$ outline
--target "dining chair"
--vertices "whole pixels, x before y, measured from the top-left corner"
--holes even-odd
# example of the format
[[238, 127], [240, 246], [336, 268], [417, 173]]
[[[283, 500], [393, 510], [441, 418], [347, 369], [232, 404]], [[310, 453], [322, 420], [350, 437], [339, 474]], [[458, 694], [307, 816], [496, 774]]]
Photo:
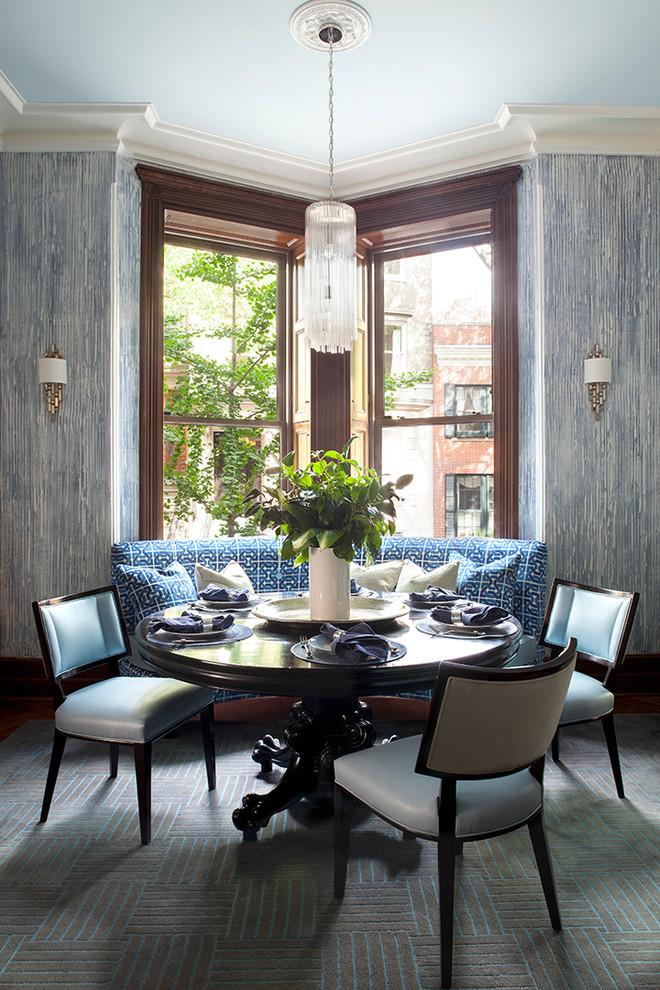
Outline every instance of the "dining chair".
[[[151, 837], [151, 768], [153, 743], [196, 715], [200, 716], [209, 791], [216, 785], [214, 721], [211, 690], [166, 677], [118, 677], [118, 660], [132, 652], [116, 586], [109, 586], [86, 592], [32, 603], [43, 660], [55, 704], [55, 725], [53, 745], [41, 812], [41, 823], [47, 819], [67, 738], [72, 737], [108, 743], [110, 748], [110, 778], [117, 777], [119, 745], [131, 745], [134, 751], [141, 843], [147, 845]], [[67, 681], [71, 676], [103, 667], [106, 674], [102, 679], [67, 692]]]
[[403, 832], [404, 838], [422, 838], [437, 842], [439, 894], [441, 985], [450, 988], [452, 975], [455, 856], [465, 842], [495, 837], [527, 825], [552, 925], [558, 931], [561, 921], [543, 819], [543, 776], [545, 753], [554, 734], [575, 663], [576, 642], [573, 638], [559, 656], [544, 663], [522, 667], [492, 668], [446, 662], [440, 664], [424, 732], [335, 759], [335, 856], [334, 897], [344, 897], [352, 813], [358, 803]]
[[640, 594], [599, 588], [558, 579], [554, 579], [539, 642], [552, 653], [562, 649], [572, 636], [577, 640], [577, 663], [585, 661], [602, 673], [600, 678], [578, 670], [574, 673], [551, 748], [552, 756], [556, 763], [559, 759], [559, 734], [562, 727], [598, 720], [602, 722], [618, 797], [625, 797], [614, 723], [614, 685], [617, 671], [623, 663]]

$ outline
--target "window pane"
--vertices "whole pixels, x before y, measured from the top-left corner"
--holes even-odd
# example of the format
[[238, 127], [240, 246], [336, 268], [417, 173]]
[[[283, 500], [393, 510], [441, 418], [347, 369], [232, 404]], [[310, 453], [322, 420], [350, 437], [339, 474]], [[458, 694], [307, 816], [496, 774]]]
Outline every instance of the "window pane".
[[164, 321], [165, 411], [174, 415], [215, 418], [276, 420], [277, 416], [277, 263], [273, 261], [177, 246], [166, 245], [164, 277]]
[[[393, 271], [396, 261], [383, 261], [383, 311], [384, 317], [383, 364], [384, 413], [393, 418], [413, 418], [461, 414], [462, 410], [455, 407], [450, 413], [447, 408], [446, 387], [477, 389], [471, 397], [463, 396], [465, 403], [474, 402], [476, 412], [492, 412], [489, 391], [492, 381], [491, 325], [492, 321], [491, 252], [489, 243], [406, 257], [395, 278]], [[449, 435], [467, 437], [492, 435], [482, 424], [467, 424]]]
[[490, 473], [458, 474], [455, 469], [466, 470], [460, 451], [454, 460], [444, 458], [439, 452], [452, 444], [445, 439], [443, 425], [421, 426], [393, 426], [382, 429], [382, 472], [385, 480], [394, 480], [403, 473], [413, 473], [413, 483], [401, 492], [402, 500], [397, 503], [397, 532], [404, 535], [463, 536], [471, 535], [492, 536], [494, 529], [494, 515], [492, 461], [486, 458], [480, 468]]
[[261, 486], [265, 467], [279, 451], [279, 431], [246, 428], [172, 424], [166, 421], [164, 427], [164, 535], [166, 539], [197, 539], [239, 534], [252, 535], [260, 531], [253, 519], [242, 516], [243, 499], [252, 488]]

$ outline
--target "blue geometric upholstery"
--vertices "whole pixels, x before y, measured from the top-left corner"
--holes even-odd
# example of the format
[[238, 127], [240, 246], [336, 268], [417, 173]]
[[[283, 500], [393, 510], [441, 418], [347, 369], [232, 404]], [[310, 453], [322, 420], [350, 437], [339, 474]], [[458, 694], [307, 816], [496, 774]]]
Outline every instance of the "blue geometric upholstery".
[[[469, 581], [481, 587], [486, 593], [497, 591], [497, 582], [501, 580], [507, 588], [514, 588], [510, 610], [521, 622], [524, 633], [538, 640], [545, 608], [547, 571], [547, 547], [543, 542], [502, 539], [413, 537], [394, 535], [384, 539], [377, 561], [408, 559], [428, 571], [450, 562], [457, 555], [469, 561]], [[219, 572], [231, 560], [237, 561], [249, 576], [257, 593], [300, 592], [308, 590], [308, 564], [294, 566], [293, 561], [279, 558], [277, 541], [268, 537], [235, 537], [201, 540], [116, 542], [111, 548], [111, 580], [118, 585], [123, 612], [130, 633], [139, 621], [120, 568], [127, 567], [165, 568], [175, 562], [181, 564], [194, 584], [195, 563]], [[122, 673], [144, 676], [145, 670], [127, 661], [121, 661]], [[219, 690], [215, 696], [217, 701], [249, 696]], [[355, 563], [366, 564], [364, 551], [356, 554]], [[520, 559], [515, 576], [512, 562], [518, 555]], [[429, 698], [428, 691], [412, 696]]]

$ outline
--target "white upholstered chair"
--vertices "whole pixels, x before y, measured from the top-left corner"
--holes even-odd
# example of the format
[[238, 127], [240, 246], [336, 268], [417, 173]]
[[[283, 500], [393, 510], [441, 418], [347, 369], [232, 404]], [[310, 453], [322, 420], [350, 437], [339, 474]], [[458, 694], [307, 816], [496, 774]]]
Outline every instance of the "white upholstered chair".
[[343, 756], [335, 760], [335, 898], [344, 897], [353, 806], [358, 802], [403, 832], [406, 837], [420, 837], [438, 843], [441, 978], [443, 987], [451, 987], [455, 853], [464, 842], [488, 838], [528, 826], [551, 921], [555, 929], [562, 927], [543, 821], [543, 772], [545, 753], [554, 734], [575, 664], [575, 643], [573, 639], [557, 658], [537, 665], [498, 669], [451, 663], [441, 663], [424, 733]]
[[[216, 779], [212, 692], [207, 689], [165, 677], [117, 677], [119, 659], [130, 654], [131, 649], [116, 587], [109, 586], [84, 593], [32, 603], [43, 658], [55, 705], [55, 728], [52, 752], [41, 812], [41, 823], [47, 820], [67, 736], [108, 743], [110, 747], [110, 777], [117, 776], [119, 744], [131, 745], [134, 752], [141, 840], [143, 844], [149, 844], [151, 835], [151, 765], [152, 743], [199, 713], [203, 737], [208, 787], [214, 790]], [[69, 693], [65, 689], [67, 679], [73, 675], [107, 665], [111, 675]]]
[[563, 648], [572, 636], [577, 640], [577, 664], [587, 662], [600, 674], [600, 678], [578, 670], [574, 673], [552, 745], [552, 756], [556, 762], [559, 758], [559, 732], [562, 727], [595, 720], [602, 721], [617, 793], [620, 798], [625, 797], [614, 724], [614, 697], [613, 690], [616, 674], [623, 662], [640, 594], [598, 588], [558, 579], [554, 579], [540, 637], [540, 644], [554, 654]]

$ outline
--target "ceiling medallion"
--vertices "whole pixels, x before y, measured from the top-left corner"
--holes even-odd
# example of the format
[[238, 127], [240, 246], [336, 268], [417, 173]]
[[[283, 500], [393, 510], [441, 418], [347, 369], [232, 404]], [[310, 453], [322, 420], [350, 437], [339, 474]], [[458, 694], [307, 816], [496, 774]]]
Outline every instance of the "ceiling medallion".
[[[371, 19], [367, 11], [350, 0], [309, 0], [294, 11], [289, 22], [290, 30], [295, 40], [308, 49], [328, 52], [328, 37], [326, 29], [331, 26], [335, 29], [334, 36], [334, 51], [345, 51], [358, 47], [369, 37], [371, 30]], [[341, 34], [338, 40], [337, 31]]]

